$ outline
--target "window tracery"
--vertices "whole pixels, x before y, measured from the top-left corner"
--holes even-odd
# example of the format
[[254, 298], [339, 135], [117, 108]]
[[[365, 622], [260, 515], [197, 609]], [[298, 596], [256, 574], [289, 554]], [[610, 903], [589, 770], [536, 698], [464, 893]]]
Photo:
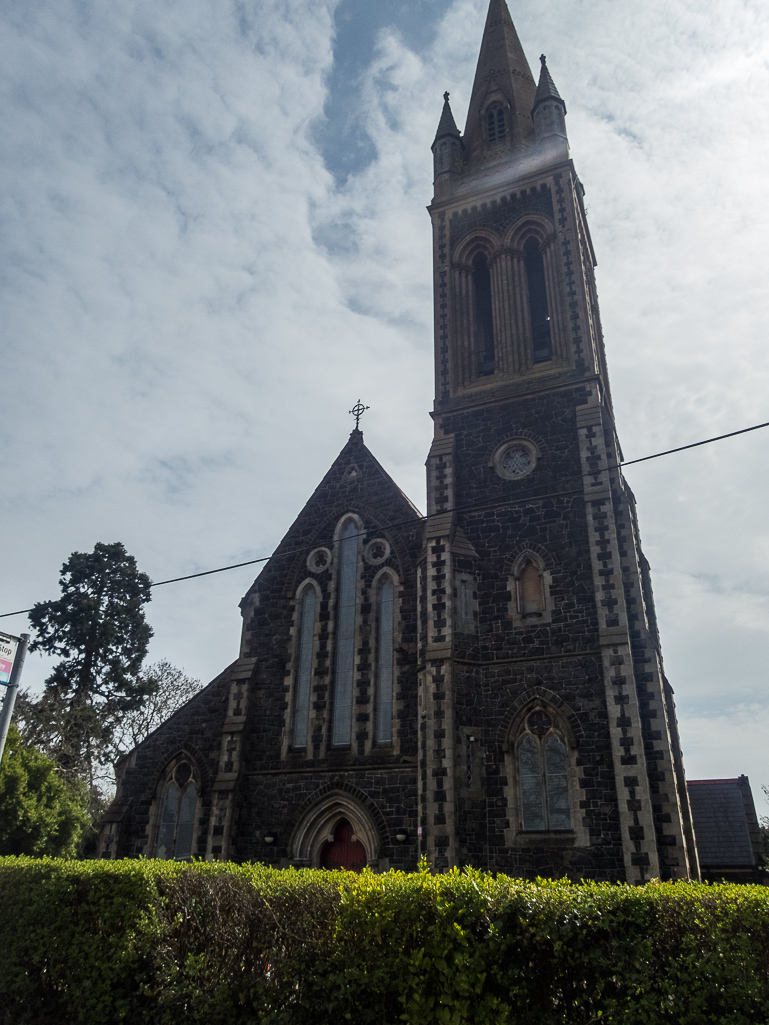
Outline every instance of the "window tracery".
[[572, 829], [572, 824], [569, 791], [569, 771], [568, 754], [564, 738], [550, 714], [543, 709], [535, 709], [526, 717], [517, 744], [517, 761], [519, 780], [521, 822], [523, 831], [562, 831]]
[[175, 768], [162, 796], [155, 852], [155, 858], [167, 860], [186, 860], [192, 857], [195, 825], [197, 815], [198, 791], [191, 766], [185, 761], [181, 761]]

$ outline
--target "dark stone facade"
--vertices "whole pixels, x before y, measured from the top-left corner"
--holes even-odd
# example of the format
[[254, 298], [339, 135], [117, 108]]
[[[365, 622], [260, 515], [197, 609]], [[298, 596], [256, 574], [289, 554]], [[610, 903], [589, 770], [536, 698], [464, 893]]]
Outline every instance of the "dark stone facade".
[[[642, 554], [632, 493], [622, 477], [595, 288], [593, 254], [578, 177], [567, 152], [563, 104], [549, 76], [541, 77], [533, 120], [519, 106], [536, 89], [503, 0], [492, 0], [465, 135], [460, 137], [447, 100], [434, 146], [436, 175], [433, 204], [436, 380], [435, 439], [427, 461], [428, 516], [423, 518], [371, 455], [357, 429], [241, 603], [244, 624], [240, 657], [221, 676], [120, 763], [118, 796], [104, 823], [104, 856], [154, 855], [169, 829], [183, 835], [180, 795], [191, 785], [197, 795], [193, 841], [176, 848], [176, 855], [316, 866], [340, 822], [350, 822], [372, 868], [412, 868], [425, 856], [436, 871], [467, 864], [517, 875], [642, 881], [698, 874], [671, 687], [664, 678], [648, 566]], [[353, 524], [356, 553], [349, 601], [342, 608], [345, 533]], [[350, 671], [349, 742], [333, 744], [338, 708], [347, 715], [341, 678]], [[381, 695], [392, 686], [391, 730], [380, 738]], [[547, 345], [535, 341], [535, 303], [547, 305]], [[394, 613], [383, 598], [383, 580], [394, 582]], [[489, 109], [494, 113], [491, 143], [482, 129]]]

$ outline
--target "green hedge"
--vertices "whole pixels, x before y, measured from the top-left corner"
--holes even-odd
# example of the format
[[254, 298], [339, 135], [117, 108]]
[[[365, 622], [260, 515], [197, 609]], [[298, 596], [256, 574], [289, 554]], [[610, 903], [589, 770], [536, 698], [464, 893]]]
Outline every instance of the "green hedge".
[[615, 1022], [643, 1025], [742, 1025], [769, 1022], [769, 887], [654, 883], [641, 888], [540, 880], [535, 883], [477, 873], [360, 875], [215, 864], [179, 865], [152, 861], [84, 862], [0, 858], [0, 1021], [4, 1025], [199, 1024], [321, 1025], [351, 1021], [355, 1025], [465, 1025]]

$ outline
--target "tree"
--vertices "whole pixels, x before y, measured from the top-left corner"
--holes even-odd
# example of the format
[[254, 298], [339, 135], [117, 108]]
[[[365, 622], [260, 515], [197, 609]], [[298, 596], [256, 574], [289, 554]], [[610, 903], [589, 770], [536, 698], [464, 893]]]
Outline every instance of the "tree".
[[148, 687], [147, 697], [143, 704], [122, 716], [115, 725], [113, 736], [115, 755], [122, 754], [136, 746], [166, 720], [201, 689], [200, 681], [187, 676], [182, 669], [175, 667], [168, 660], [162, 659], [156, 663], [142, 670], [140, 676]]
[[86, 790], [82, 783], [69, 784], [63, 779], [54, 762], [33, 747], [24, 744], [15, 725], [11, 723], [0, 772], [0, 854], [63, 857], [74, 856], [88, 822]]
[[153, 682], [139, 674], [153, 632], [145, 620], [143, 607], [150, 599], [150, 578], [137, 570], [136, 563], [121, 543], [96, 544], [92, 553], [74, 552], [62, 568], [60, 581], [62, 596], [56, 601], [35, 604], [29, 618], [36, 635], [31, 649], [62, 657], [45, 684], [45, 690], [39, 701], [26, 700], [23, 707], [26, 738], [41, 746], [67, 776], [82, 778], [92, 793], [96, 787], [100, 768], [109, 758], [119, 717], [138, 710], [153, 689]]

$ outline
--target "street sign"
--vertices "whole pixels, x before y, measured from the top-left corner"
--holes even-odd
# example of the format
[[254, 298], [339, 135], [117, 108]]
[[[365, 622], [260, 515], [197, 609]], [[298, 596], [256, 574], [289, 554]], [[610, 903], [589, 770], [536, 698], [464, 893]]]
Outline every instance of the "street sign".
[[7, 686], [10, 682], [11, 674], [16, 653], [19, 641], [17, 637], [0, 633], [0, 685]]

